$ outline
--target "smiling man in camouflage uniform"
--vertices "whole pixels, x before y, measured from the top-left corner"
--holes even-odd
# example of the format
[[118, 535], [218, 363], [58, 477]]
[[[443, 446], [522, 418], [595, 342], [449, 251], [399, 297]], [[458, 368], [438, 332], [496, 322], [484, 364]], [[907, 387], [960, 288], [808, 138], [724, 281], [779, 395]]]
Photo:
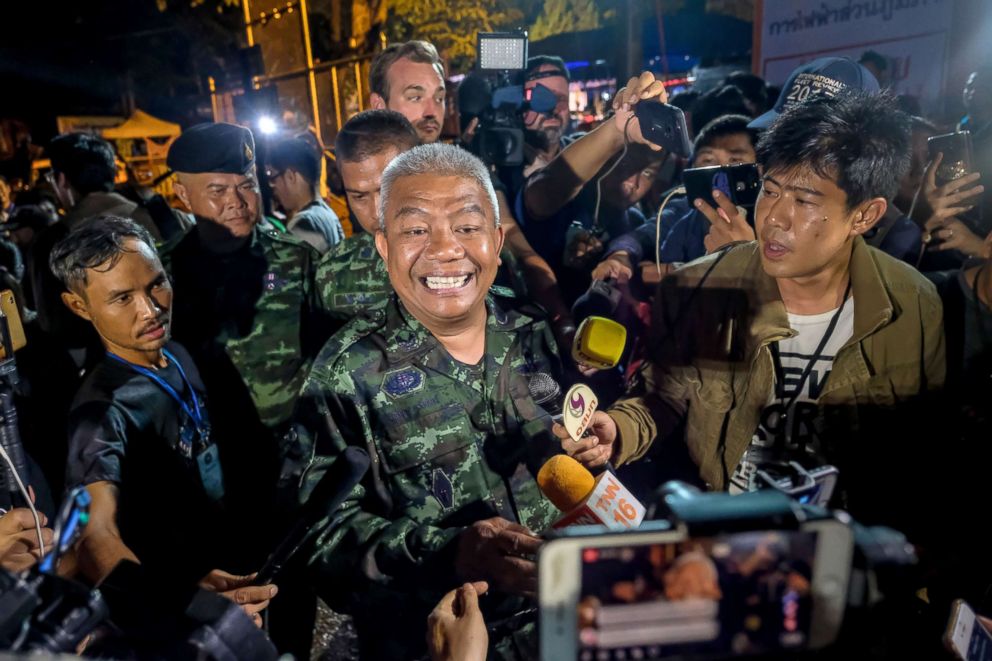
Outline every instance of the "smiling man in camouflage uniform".
[[[373, 459], [371, 470], [318, 540], [311, 565], [318, 577], [318, 591], [333, 607], [354, 614], [364, 658], [415, 658], [423, 648], [427, 613], [446, 591], [466, 581], [488, 580], [493, 592], [482, 602], [490, 625], [518, 611], [536, 591], [536, 568], [532, 558], [540, 542], [531, 531], [544, 531], [558, 514], [539, 491], [533, 475], [554, 448], [543, 437], [547, 417], [535, 405], [527, 386], [537, 372], [557, 376], [559, 369], [552, 334], [536, 308], [491, 292], [503, 239], [493, 189], [484, 165], [469, 153], [447, 144], [421, 145], [397, 157], [382, 175], [381, 229], [374, 237], [394, 290], [386, 305], [354, 319], [327, 343], [313, 366], [300, 399], [299, 423], [314, 444], [315, 459], [305, 479], [304, 496], [347, 445], [365, 448]], [[491, 637], [502, 653], [512, 649], [518, 642], [497, 633]]]
[[316, 277], [318, 291], [324, 306], [334, 318], [346, 321], [372, 306], [385, 303], [391, 289], [385, 265], [376, 251], [374, 237], [378, 227], [378, 209], [382, 171], [400, 153], [420, 143], [413, 127], [403, 115], [391, 110], [380, 109], [362, 112], [348, 120], [337, 134], [335, 148], [337, 163], [352, 214], [362, 229], [330, 250], [319, 262]]

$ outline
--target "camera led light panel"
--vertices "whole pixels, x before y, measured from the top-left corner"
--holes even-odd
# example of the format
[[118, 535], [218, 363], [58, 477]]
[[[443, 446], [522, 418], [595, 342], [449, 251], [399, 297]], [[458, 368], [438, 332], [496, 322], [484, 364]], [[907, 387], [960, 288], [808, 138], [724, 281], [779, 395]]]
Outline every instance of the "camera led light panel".
[[527, 57], [527, 33], [478, 33], [478, 67], [482, 70], [521, 70], [526, 67]]

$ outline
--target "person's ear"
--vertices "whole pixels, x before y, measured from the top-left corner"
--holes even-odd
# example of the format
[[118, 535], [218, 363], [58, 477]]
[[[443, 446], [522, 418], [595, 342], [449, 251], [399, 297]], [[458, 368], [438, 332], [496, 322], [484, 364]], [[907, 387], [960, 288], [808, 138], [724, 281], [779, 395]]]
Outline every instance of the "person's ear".
[[177, 178], [173, 185], [173, 189], [176, 195], [189, 212], [193, 209], [190, 203], [189, 192], [186, 186]]
[[861, 205], [854, 215], [854, 220], [851, 231], [852, 235], [862, 235], [876, 225], [882, 218], [886, 212], [888, 204], [885, 198], [880, 197], [872, 199]]
[[375, 244], [378, 252], [384, 262], [388, 262], [388, 245], [385, 234], [382, 230], [377, 230], [375, 236]]
[[387, 105], [386, 100], [380, 95], [374, 92], [370, 93], [369, 102], [371, 109], [386, 109]]
[[66, 291], [61, 294], [62, 301], [73, 313], [87, 321], [92, 321], [86, 302], [80, 295], [70, 291]]
[[501, 266], [502, 262], [500, 257], [503, 247], [505, 240], [505, 233], [504, 229], [502, 225], [501, 225], [495, 229], [496, 239], [496, 246], [497, 264]]

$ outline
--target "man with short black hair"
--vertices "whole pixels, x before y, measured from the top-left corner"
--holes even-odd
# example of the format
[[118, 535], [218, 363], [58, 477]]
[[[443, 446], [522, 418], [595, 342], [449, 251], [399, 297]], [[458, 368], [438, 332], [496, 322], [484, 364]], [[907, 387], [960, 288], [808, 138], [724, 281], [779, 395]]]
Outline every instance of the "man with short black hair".
[[61, 298], [71, 311], [94, 326], [107, 353], [87, 376], [74, 401], [69, 424], [68, 487], [85, 486], [92, 499], [89, 522], [84, 528], [76, 553], [82, 575], [97, 585], [124, 559], [141, 563], [156, 579], [194, 583], [203, 579], [205, 587], [226, 593], [261, 624], [259, 613], [276, 591], [274, 586], [251, 586], [251, 577], [231, 575], [213, 568], [238, 563], [243, 537], [252, 530], [233, 525], [226, 454], [237, 446], [220, 448], [213, 436], [202, 383], [195, 365], [183, 347], [170, 341], [172, 288], [147, 231], [131, 220], [105, 215], [82, 223], [53, 248], [50, 267], [67, 289]]
[[[683, 195], [671, 199], [662, 212], [660, 229], [655, 223], [649, 222], [613, 240], [607, 248], [607, 256], [593, 271], [593, 279], [615, 278], [621, 283], [628, 281], [633, 275], [635, 267], [644, 259], [653, 263], [657, 252], [662, 266], [662, 274], [667, 273], [675, 265], [691, 261], [706, 254], [705, 239], [710, 229], [710, 221]], [[720, 166], [756, 162], [755, 145], [757, 141], [757, 131], [748, 128], [749, 117], [741, 115], [726, 115], [708, 123], [695, 138], [691, 167]], [[653, 264], [642, 273], [647, 280], [657, 272]]]
[[320, 165], [320, 154], [314, 150], [311, 144], [300, 138], [288, 138], [271, 145], [268, 155], [267, 178], [275, 199], [286, 216], [286, 229], [296, 237], [310, 244], [322, 254], [339, 243], [344, 237], [340, 219], [319, 195]]
[[655, 98], [664, 102], [668, 97], [663, 85], [648, 71], [633, 79], [613, 99], [614, 117], [570, 144], [545, 167], [531, 176], [517, 199], [517, 213], [526, 236], [539, 255], [544, 258], [561, 281], [566, 302], [573, 302], [589, 285], [590, 273], [603, 249], [603, 242], [630, 231], [644, 222], [644, 217], [636, 205], [649, 191], [666, 154], [642, 136], [639, 121], [634, 114], [636, 103]]
[[378, 227], [378, 211], [382, 171], [397, 155], [417, 145], [419, 140], [414, 128], [404, 116], [392, 110], [378, 109], [359, 113], [347, 121], [336, 136], [335, 151], [338, 166], [350, 210], [361, 229], [327, 253], [319, 262], [315, 278], [317, 290], [329, 315], [340, 320], [348, 320], [363, 311], [385, 302], [391, 289], [385, 265], [375, 249], [374, 237]]
[[[68, 133], [54, 137], [47, 150], [53, 166], [48, 177], [59, 202], [67, 214], [56, 223], [42, 232], [34, 246], [32, 282], [36, 285], [35, 299], [41, 327], [73, 349], [83, 348], [92, 336], [91, 330], [66, 311], [60, 300], [61, 286], [48, 270], [48, 259], [53, 245], [80, 223], [88, 218], [106, 214], [132, 218], [147, 230], [156, 242], [164, 239], [148, 211], [142, 206], [115, 192], [116, 160], [113, 148], [107, 141], [89, 133]], [[189, 221], [177, 213], [177, 227], [189, 227]], [[88, 359], [77, 357], [77, 364], [85, 364]]]
[[[840, 502], [853, 509], [878, 507], [873, 477], [881, 467], [863, 459], [869, 448], [873, 452], [893, 421], [918, 397], [941, 386], [946, 375], [940, 301], [933, 286], [910, 267], [867, 245], [862, 236], [881, 219], [909, 163], [910, 123], [888, 97], [852, 94], [817, 98], [785, 110], [762, 137], [756, 152], [765, 178], [755, 211], [757, 241], [739, 242], [675, 271], [662, 282], [655, 303], [652, 358], [641, 372], [642, 384], [607, 412], [597, 412], [592, 421], [595, 440], [563, 443], [566, 450], [588, 465], [621, 464], [641, 458], [651, 449], [674, 452], [688, 462], [695, 479], [713, 489], [750, 490], [760, 482], [758, 471], [795, 461], [809, 469], [828, 463], [840, 468]], [[716, 200], [725, 213], [733, 210], [723, 195]]]

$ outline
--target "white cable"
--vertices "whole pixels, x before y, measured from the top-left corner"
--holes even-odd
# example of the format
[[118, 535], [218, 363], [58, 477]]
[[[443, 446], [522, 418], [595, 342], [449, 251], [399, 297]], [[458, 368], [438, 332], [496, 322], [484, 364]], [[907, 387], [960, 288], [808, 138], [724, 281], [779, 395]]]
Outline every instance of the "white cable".
[[44, 557], [46, 553], [43, 539], [41, 523], [38, 513], [30, 496], [15, 468], [12, 461], [4, 448], [0, 444], [0, 454], [6, 463], [10, 470], [10, 474], [13, 476], [18, 487], [33, 516], [37, 533], [40, 552], [40, 556]]
[[656, 216], [656, 246], [655, 255], [656, 269], [659, 276], [662, 275], [661, 269], [660, 254], [661, 241], [660, 240], [660, 224], [663, 211], [673, 196], [677, 194], [686, 194], [686, 190], [684, 186], [680, 186], [670, 191], [661, 204]]

